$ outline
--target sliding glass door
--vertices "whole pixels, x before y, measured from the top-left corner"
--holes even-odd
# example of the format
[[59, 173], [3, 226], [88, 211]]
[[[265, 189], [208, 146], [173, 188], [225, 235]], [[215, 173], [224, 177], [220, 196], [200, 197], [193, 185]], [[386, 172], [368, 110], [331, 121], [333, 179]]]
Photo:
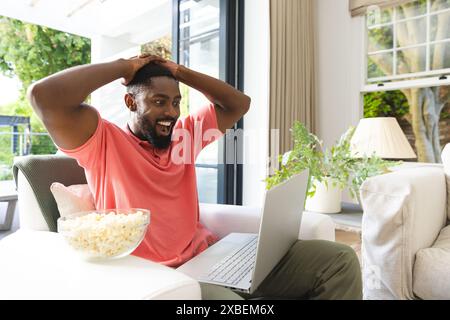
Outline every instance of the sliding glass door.
[[[179, 63], [195, 70], [223, 80], [240, 89], [242, 74], [236, 71], [237, 63], [241, 57], [242, 51], [239, 43], [243, 41], [240, 36], [241, 32], [243, 12], [238, 10], [241, 6], [237, 0], [174, 0], [174, 21], [173, 52]], [[240, 165], [234, 163], [224, 164], [227, 154], [238, 152], [238, 147], [229, 143], [225, 145], [224, 138], [203, 150], [196, 162], [199, 197], [200, 202], [213, 203], [241, 204], [242, 192], [241, 193], [242, 178]], [[182, 109], [182, 116], [210, 102], [199, 92], [182, 84], [181, 85], [183, 98]], [[243, 124], [237, 124], [236, 128], [241, 127]]]

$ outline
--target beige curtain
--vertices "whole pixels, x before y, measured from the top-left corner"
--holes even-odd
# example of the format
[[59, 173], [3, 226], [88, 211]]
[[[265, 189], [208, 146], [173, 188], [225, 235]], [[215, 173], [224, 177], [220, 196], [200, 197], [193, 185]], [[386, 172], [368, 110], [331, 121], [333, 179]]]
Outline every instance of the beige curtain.
[[403, 3], [412, 1], [414, 0], [349, 0], [349, 5], [351, 14], [354, 18], [354, 16], [365, 15], [367, 11], [367, 9], [371, 6], [378, 6], [381, 8], [391, 7], [399, 5]]
[[277, 154], [282, 154], [292, 149], [293, 142], [290, 130], [295, 120], [303, 122], [313, 133], [315, 129], [315, 53], [314, 16], [315, 0], [270, 0], [271, 59], [270, 74], [270, 118], [271, 140], [269, 146], [272, 165], [276, 163]]

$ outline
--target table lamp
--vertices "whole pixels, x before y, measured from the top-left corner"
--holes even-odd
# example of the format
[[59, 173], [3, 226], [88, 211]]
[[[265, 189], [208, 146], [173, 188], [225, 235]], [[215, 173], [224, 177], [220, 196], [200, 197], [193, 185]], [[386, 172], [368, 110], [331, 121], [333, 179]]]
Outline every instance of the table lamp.
[[411, 159], [415, 159], [417, 157], [406, 137], [399, 125], [397, 119], [392, 117], [386, 118], [369, 118], [361, 119], [350, 142], [352, 155], [354, 157], [359, 157], [375, 155], [381, 158], [390, 160]]

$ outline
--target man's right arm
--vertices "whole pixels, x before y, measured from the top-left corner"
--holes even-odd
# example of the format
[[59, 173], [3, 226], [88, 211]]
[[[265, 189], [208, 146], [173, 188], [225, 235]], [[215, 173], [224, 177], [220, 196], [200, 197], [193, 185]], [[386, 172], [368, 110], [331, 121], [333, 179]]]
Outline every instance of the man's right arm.
[[124, 78], [124, 84], [128, 83], [140, 68], [150, 62], [159, 58], [151, 56], [143, 56], [129, 59], [120, 59], [112, 62], [86, 65], [74, 67], [60, 72], [38, 81], [30, 86], [27, 93], [28, 98], [36, 113], [43, 122], [50, 135], [58, 147], [69, 150], [82, 146], [95, 132], [98, 122], [97, 112], [93, 107], [83, 103], [87, 96], [97, 89], [119, 78]]

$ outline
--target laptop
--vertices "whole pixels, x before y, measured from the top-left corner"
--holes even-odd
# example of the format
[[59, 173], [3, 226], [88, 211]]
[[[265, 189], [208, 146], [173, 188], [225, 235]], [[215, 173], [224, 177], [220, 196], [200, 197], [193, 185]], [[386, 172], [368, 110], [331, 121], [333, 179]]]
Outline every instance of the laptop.
[[178, 268], [177, 270], [203, 283], [207, 283], [229, 288], [233, 290], [251, 294], [255, 291], [262, 282], [288, 251], [298, 238], [306, 195], [309, 172], [306, 170], [301, 173], [292, 177], [283, 183], [266, 192], [263, 210], [258, 234], [232, 233], [222, 239]]

